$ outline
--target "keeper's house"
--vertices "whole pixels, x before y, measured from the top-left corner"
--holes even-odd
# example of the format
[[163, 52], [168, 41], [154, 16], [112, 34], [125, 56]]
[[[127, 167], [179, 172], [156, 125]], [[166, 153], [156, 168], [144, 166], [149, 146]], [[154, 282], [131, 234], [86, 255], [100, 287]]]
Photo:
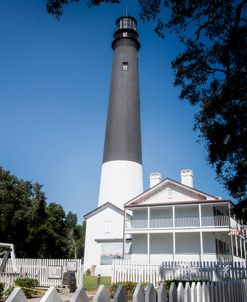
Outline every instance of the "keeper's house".
[[242, 261], [246, 258], [246, 251], [244, 241], [244, 232], [241, 231], [241, 226], [231, 215], [231, 210], [233, 206], [231, 202], [205, 193], [193, 188], [193, 174], [192, 170], [181, 170], [181, 183], [168, 178], [162, 181], [159, 173], [151, 173], [150, 178], [150, 189], [131, 200], [125, 204], [124, 245], [124, 258], [136, 262], [160, 263], [163, 261]]

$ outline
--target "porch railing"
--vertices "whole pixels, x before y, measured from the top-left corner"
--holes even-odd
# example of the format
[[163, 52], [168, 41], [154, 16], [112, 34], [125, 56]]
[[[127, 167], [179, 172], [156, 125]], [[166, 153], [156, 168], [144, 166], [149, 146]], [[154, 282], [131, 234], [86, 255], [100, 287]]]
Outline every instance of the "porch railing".
[[[177, 228], [187, 228], [194, 227], [198, 228], [211, 227], [228, 227], [230, 221], [228, 216], [222, 215], [218, 215], [220, 216], [202, 216], [201, 219], [201, 226], [200, 223], [200, 219], [198, 216], [186, 217], [176, 217], [174, 220], [174, 227]], [[147, 219], [131, 219], [126, 221], [126, 229], [132, 229], [151, 228], [173, 228], [173, 219], [171, 218], [159, 218], [155, 219], [150, 219], [149, 225]]]

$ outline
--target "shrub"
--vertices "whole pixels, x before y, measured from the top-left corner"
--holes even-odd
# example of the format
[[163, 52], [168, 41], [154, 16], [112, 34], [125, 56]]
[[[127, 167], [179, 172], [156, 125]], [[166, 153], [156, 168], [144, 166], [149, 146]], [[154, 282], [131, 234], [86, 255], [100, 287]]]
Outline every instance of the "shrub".
[[34, 293], [34, 290], [33, 290], [37, 285], [38, 287], [38, 281], [37, 279], [27, 278], [18, 278], [17, 280], [16, 278], [15, 285], [16, 285], [22, 288], [22, 289], [24, 293], [27, 298], [31, 298]]
[[0, 300], [3, 300], [4, 290], [4, 283], [0, 282]]
[[[132, 299], [134, 291], [137, 285], [137, 283], [136, 282], [132, 282], [128, 281], [130, 282], [122, 282], [112, 283], [112, 284], [110, 288], [110, 297], [113, 298], [114, 298], [115, 293], [117, 289], [117, 287], [121, 285], [125, 287], [128, 299]], [[142, 286], [146, 286], [148, 284], [146, 283], [142, 283]]]
[[88, 277], [89, 276], [91, 275], [91, 270], [89, 269], [87, 269], [85, 273]]
[[5, 302], [10, 295], [14, 289], [16, 287], [13, 286], [11, 286], [4, 291], [4, 297], [3, 299]]

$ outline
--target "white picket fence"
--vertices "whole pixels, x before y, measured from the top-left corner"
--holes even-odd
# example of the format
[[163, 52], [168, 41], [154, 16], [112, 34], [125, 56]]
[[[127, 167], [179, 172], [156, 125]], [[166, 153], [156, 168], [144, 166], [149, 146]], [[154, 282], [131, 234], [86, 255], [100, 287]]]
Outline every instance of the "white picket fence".
[[80, 259], [35, 259], [17, 258], [16, 263], [19, 273], [15, 275], [12, 271], [12, 264], [10, 258], [7, 264], [5, 273], [0, 273], [0, 282], [3, 282], [9, 286], [13, 286], [15, 280], [21, 276], [25, 276], [38, 279], [39, 285], [47, 287], [52, 286], [58, 286], [62, 285], [63, 272], [67, 272], [67, 266], [68, 262], [73, 262], [76, 266], [77, 270], [75, 273], [76, 278], [77, 286], [81, 285], [83, 281], [83, 265]]
[[112, 266], [112, 283], [121, 282], [125, 282], [129, 281], [134, 282], [148, 283], [157, 284], [160, 280], [161, 282], [161, 266], [156, 264], [138, 263], [132, 263], [131, 261], [125, 260], [114, 260]]
[[[136, 287], [133, 294], [132, 302], [209, 302], [247, 302], [247, 284], [246, 280], [231, 280], [229, 281], [194, 283], [196, 282], [191, 283], [188, 282], [184, 285], [180, 282], [177, 287], [175, 283], [171, 283], [170, 287], [167, 289], [162, 281], [157, 291], [152, 284], [148, 285], [145, 290], [139, 282]], [[108, 289], [104, 285], [100, 285], [93, 299], [93, 302], [110, 302], [110, 298]], [[50, 287], [42, 298], [40, 302], [62, 302], [61, 298], [54, 287]], [[71, 298], [69, 302], [88, 302], [89, 300], [88, 296], [81, 286], [79, 286]], [[14, 290], [8, 298], [6, 302], [27, 302], [27, 300], [20, 288], [15, 288]], [[119, 286], [116, 291], [114, 297], [114, 302], [125, 302], [129, 301], [127, 295], [125, 287]]]
[[247, 268], [246, 263], [234, 262], [164, 262], [160, 265], [156, 264], [138, 263], [134, 263], [128, 260], [114, 260], [112, 267], [112, 282], [123, 282], [127, 281], [157, 284], [161, 281], [166, 280], [206, 280], [210, 281], [225, 280], [231, 279], [234, 280], [247, 278]]

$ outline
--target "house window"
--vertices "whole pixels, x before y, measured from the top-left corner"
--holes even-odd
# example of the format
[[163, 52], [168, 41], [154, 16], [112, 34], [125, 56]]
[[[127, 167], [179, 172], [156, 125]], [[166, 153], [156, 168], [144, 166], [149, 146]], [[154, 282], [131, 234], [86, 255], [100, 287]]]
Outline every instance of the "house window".
[[109, 234], [110, 232], [111, 234], [111, 221], [105, 221], [105, 233]]
[[128, 62], [123, 62], [122, 65], [122, 70], [126, 71], [127, 69], [128, 71]]
[[100, 260], [101, 265], [111, 265], [113, 260], [122, 258], [122, 242], [114, 242], [110, 243], [104, 242], [105, 243], [101, 243], [101, 262]]

